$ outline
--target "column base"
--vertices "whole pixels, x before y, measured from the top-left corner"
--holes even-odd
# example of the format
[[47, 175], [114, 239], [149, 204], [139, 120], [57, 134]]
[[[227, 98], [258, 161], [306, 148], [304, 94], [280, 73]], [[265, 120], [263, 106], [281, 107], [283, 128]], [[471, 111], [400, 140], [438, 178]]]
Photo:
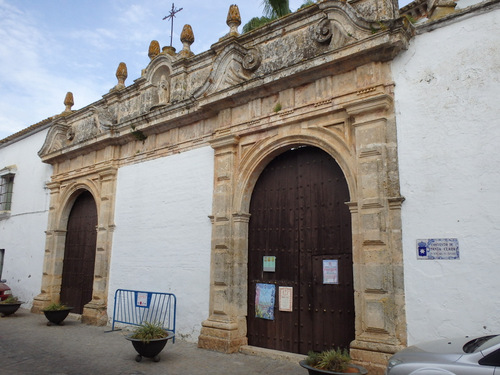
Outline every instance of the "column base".
[[350, 346], [350, 354], [353, 362], [366, 368], [370, 375], [384, 375], [389, 358], [394, 354], [405, 347], [401, 345], [394, 345], [356, 340], [354, 340]]
[[42, 310], [46, 308], [47, 306], [51, 304], [52, 300], [49, 294], [47, 293], [41, 293], [33, 299], [32, 307], [30, 311], [33, 313], [42, 313]]
[[82, 322], [90, 325], [101, 326], [106, 326], [108, 322], [107, 306], [100, 303], [95, 303], [91, 301], [84, 306], [82, 317]]
[[247, 337], [242, 335], [237, 323], [231, 322], [220, 321], [208, 319], [202, 323], [202, 327], [198, 341], [198, 347], [200, 348], [227, 353], [234, 353], [239, 351], [240, 347], [248, 344], [248, 340]]

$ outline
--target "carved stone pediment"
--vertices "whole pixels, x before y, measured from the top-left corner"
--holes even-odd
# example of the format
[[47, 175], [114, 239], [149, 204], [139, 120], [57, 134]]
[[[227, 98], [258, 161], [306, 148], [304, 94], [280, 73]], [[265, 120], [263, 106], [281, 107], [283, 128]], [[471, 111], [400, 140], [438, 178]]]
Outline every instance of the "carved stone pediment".
[[261, 54], [258, 48], [252, 48], [248, 49], [242, 46], [238, 42], [233, 42], [224, 48], [219, 54], [213, 64], [212, 71], [205, 83], [197, 90], [193, 93], [195, 98], [217, 92], [238, 84], [250, 79], [261, 64]]
[[[54, 120], [55, 121], [49, 130], [44, 143], [42, 147], [38, 153], [39, 157], [43, 160], [45, 156], [51, 153], [59, 150], [63, 148], [70, 142], [69, 138], [71, 138], [72, 129], [66, 122], [66, 118], [62, 118]], [[73, 134], [74, 137], [74, 131]]]
[[339, 2], [323, 2], [318, 5], [320, 9], [324, 12], [325, 16], [315, 27], [313, 33], [313, 39], [320, 43], [330, 43], [330, 47], [334, 49], [369, 36], [380, 29], [380, 23], [374, 24], [366, 19], [352, 6], [348, 3], [337, 1]]

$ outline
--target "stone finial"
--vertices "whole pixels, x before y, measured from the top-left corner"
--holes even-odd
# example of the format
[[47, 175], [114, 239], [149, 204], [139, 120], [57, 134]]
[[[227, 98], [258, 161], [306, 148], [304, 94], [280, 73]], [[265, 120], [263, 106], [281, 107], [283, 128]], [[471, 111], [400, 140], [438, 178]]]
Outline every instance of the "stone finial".
[[180, 39], [183, 44], [183, 48], [180, 52], [181, 57], [189, 57], [195, 55], [191, 52], [190, 48], [190, 45], [193, 44], [194, 40], [195, 40], [194, 36], [193, 31], [190, 25], [186, 24], [183, 28]]
[[227, 17], [227, 21], [226, 22], [227, 24], [230, 28], [229, 36], [237, 36], [239, 35], [238, 28], [241, 24], [241, 19], [239, 9], [237, 5], [233, 4], [234, 5], [230, 5]]
[[121, 89], [125, 88], [125, 81], [128, 76], [126, 64], [124, 62], [120, 62], [116, 72], [116, 76], [118, 80], [118, 83], [115, 87], [115, 89]]
[[71, 108], [74, 104], [74, 100], [72, 92], [67, 92], [64, 102], [65, 108], [63, 114], [68, 114], [72, 112]]
[[150, 59], [151, 60], [152, 60], [157, 56], [160, 54], [160, 45], [158, 41], [156, 40], [152, 40], [149, 46], [148, 55]]

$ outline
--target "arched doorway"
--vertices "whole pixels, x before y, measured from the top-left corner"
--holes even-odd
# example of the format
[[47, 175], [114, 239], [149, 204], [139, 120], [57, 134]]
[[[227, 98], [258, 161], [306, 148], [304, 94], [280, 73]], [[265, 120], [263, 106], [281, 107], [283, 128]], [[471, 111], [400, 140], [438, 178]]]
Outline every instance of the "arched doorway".
[[97, 208], [93, 197], [90, 192], [86, 191], [80, 194], [76, 199], [71, 210], [68, 220], [64, 255], [60, 301], [68, 305], [74, 307], [73, 312], [82, 314], [84, 305], [91, 301], [92, 297], [97, 233]]
[[[355, 337], [354, 326], [355, 319], [352, 256], [352, 236], [350, 211], [345, 203], [349, 201], [349, 191], [343, 172], [335, 160], [322, 150], [312, 147], [299, 147], [283, 153], [270, 162], [261, 174], [255, 186], [250, 203], [250, 212], [248, 254], [248, 340], [250, 345], [304, 354], [311, 350], [319, 351], [333, 347], [347, 347]], [[273, 288], [275, 293], [275, 303], [271, 313], [263, 318], [256, 299], [256, 294], [269, 293]], [[292, 302], [285, 306], [286, 298], [290, 292]], [[266, 305], [266, 300], [261, 303], [261, 307]]]

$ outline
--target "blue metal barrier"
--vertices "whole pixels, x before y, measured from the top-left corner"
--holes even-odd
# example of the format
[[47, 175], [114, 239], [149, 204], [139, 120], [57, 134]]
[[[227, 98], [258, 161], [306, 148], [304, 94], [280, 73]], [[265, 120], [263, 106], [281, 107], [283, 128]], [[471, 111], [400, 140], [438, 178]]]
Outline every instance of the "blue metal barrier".
[[[115, 323], [121, 323], [138, 326], [144, 322], [157, 323], [161, 324], [164, 329], [171, 331], [175, 334], [176, 314], [176, 299], [175, 294], [154, 292], [119, 289], [115, 291], [113, 319], [112, 326], [112, 332], [115, 328]], [[172, 341], [175, 342], [175, 335]]]

